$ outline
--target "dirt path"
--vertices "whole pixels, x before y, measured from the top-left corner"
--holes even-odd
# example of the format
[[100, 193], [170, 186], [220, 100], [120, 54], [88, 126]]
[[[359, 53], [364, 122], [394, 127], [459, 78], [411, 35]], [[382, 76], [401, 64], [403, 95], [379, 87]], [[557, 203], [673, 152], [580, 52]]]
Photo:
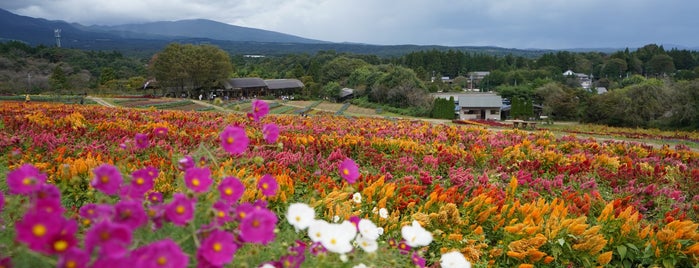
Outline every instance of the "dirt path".
[[110, 107], [116, 107], [116, 106], [112, 104], [107, 102], [101, 98], [92, 96], [88, 96], [85, 98], [94, 101], [103, 106]]

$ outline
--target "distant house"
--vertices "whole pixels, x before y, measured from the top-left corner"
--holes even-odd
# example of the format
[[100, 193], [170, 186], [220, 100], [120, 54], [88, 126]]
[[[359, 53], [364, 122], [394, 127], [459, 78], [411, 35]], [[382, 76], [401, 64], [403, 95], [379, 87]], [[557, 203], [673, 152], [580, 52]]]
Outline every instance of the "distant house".
[[288, 96], [292, 95], [304, 87], [304, 84], [300, 81], [296, 79], [268, 79], [264, 81], [271, 94], [278, 97], [281, 96]]
[[500, 120], [500, 110], [503, 105], [501, 97], [493, 93], [436, 93], [432, 94], [434, 98], [442, 98], [449, 99], [453, 96], [455, 103], [455, 114], [460, 119], [475, 119]]
[[576, 73], [571, 70], [568, 70], [563, 73], [564, 76], [569, 77], [573, 77], [577, 79], [580, 84], [581, 87], [587, 90], [590, 90], [592, 86], [592, 80], [590, 76], [586, 74], [582, 73]]
[[350, 88], [342, 88], [340, 91], [340, 92], [337, 99], [338, 102], [343, 102], [354, 97], [354, 89]]
[[469, 72], [468, 75], [469, 83], [468, 87], [468, 91], [480, 91], [480, 84], [483, 79], [487, 76], [490, 75], [490, 71], [476, 71], [472, 72]]

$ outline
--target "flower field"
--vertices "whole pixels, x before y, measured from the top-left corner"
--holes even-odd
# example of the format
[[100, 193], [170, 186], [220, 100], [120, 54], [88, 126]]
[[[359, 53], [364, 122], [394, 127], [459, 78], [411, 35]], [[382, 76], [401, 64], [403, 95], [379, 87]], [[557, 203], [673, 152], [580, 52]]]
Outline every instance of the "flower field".
[[699, 154], [686, 146], [656, 148], [642, 144], [555, 136], [551, 131], [491, 130], [480, 126], [431, 124], [427, 122], [318, 115], [306, 117], [268, 114], [268, 105], [254, 101], [249, 114], [151, 110], [45, 103], [1, 102], [0, 141], [0, 227], [0, 267], [599, 267], [697, 267], [699, 257]]

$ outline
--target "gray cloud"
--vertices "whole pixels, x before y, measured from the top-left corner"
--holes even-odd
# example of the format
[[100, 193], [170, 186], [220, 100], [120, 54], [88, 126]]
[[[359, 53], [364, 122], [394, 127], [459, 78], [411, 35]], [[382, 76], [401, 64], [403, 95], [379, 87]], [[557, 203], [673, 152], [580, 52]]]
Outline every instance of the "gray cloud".
[[87, 24], [100, 24], [107, 25], [138, 22], [203, 18], [243, 26], [276, 31], [325, 41], [382, 44], [490, 45], [517, 48], [636, 47], [651, 43], [699, 46], [699, 39], [694, 28], [699, 22], [694, 14], [699, 8], [699, 3], [691, 0], [582, 0], [574, 1], [552, 0], [465, 0], [459, 1], [437, 0], [404, 0], [399, 2], [383, 0], [129, 0], [27, 0], [23, 1], [1, 1], [0, 7], [22, 15]]

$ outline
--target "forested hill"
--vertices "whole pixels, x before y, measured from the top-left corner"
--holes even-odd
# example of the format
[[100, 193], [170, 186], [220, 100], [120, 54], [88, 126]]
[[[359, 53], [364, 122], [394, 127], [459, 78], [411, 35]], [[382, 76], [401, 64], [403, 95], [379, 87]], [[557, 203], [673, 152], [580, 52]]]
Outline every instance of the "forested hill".
[[162, 49], [168, 44], [173, 42], [199, 44], [214, 44], [232, 54], [280, 55], [302, 53], [313, 54], [317, 52], [330, 50], [342, 53], [369, 54], [383, 57], [404, 55], [411, 52], [423, 50], [458, 50], [471, 53], [480, 53], [499, 56], [510, 54], [530, 58], [538, 57], [552, 51], [502, 48], [498, 47], [474, 47], [470, 46], [458, 47], [406, 45], [378, 45], [351, 43], [335, 43], [309, 39], [291, 35], [263, 30], [236, 26], [207, 20], [193, 20], [112, 26], [86, 26], [74, 23], [22, 16], [0, 9], [0, 41], [16, 40], [32, 45], [56, 46], [55, 29], [61, 29], [61, 47], [69, 48], [116, 51], [132, 56], [147, 57]]

